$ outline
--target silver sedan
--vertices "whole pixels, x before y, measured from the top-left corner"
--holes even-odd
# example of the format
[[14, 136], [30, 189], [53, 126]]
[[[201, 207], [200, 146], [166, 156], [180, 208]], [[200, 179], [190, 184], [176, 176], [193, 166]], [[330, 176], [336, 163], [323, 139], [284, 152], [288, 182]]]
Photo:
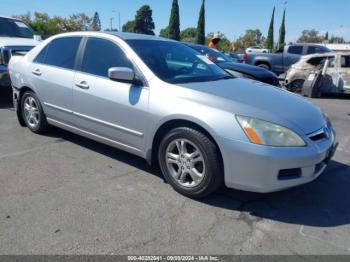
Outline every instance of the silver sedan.
[[56, 126], [145, 158], [150, 163], [159, 164], [166, 181], [177, 191], [189, 197], [198, 198], [210, 194], [223, 184], [231, 188], [257, 192], [270, 192], [285, 189], [312, 181], [324, 171], [336, 148], [335, 132], [331, 123], [321, 110], [303, 98], [272, 86], [250, 80], [233, 77], [196, 51], [178, 42], [150, 36], [122, 33], [114, 34], [86, 32], [57, 35], [47, 39], [25, 56], [12, 58], [9, 67], [14, 93], [15, 106], [20, 124], [39, 134], [47, 131], [50, 126]]

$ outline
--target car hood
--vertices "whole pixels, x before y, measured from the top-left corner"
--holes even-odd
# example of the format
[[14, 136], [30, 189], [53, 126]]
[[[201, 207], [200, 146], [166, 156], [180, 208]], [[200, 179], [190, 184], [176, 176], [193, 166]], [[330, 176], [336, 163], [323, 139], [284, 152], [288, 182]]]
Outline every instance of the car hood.
[[222, 63], [218, 63], [218, 64], [221, 68], [226, 69], [237, 71], [244, 74], [253, 75], [257, 77], [265, 78], [266, 77], [276, 77], [277, 79], [277, 76], [272, 72], [263, 68], [251, 65], [244, 64], [240, 63], [228, 62], [220, 62]]
[[235, 114], [253, 117], [272, 122], [292, 129], [297, 132], [305, 134], [309, 134], [322, 128], [325, 123], [321, 110], [303, 97], [296, 95], [285, 90], [255, 81], [239, 78], [224, 80], [211, 82], [197, 83], [192, 83], [180, 84], [179, 86], [198, 91], [198, 96], [192, 93], [192, 97], [187, 99], [195, 100], [195, 102], [206, 104], [215, 107], [219, 107], [225, 111], [229, 111]]
[[26, 38], [10, 37], [0, 37], [0, 47], [9, 46], [35, 46], [40, 43], [39, 42], [33, 39]]

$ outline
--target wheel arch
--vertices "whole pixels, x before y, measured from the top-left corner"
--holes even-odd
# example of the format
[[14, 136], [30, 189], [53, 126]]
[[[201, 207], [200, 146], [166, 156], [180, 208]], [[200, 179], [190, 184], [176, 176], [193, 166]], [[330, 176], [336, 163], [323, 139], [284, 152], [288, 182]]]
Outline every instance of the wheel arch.
[[169, 131], [175, 128], [182, 127], [189, 127], [201, 132], [209, 138], [217, 147], [220, 158], [223, 167], [224, 169], [224, 163], [223, 159], [222, 152], [219, 145], [215, 139], [212, 131], [208, 131], [208, 128], [203, 127], [204, 125], [199, 124], [191, 120], [178, 118], [176, 119], [167, 120], [158, 127], [152, 140], [151, 148], [147, 154], [147, 161], [151, 164], [155, 164], [159, 162], [157, 158], [159, 146], [162, 139]]
[[261, 60], [257, 61], [256, 61], [254, 65], [257, 66], [261, 65], [265, 65], [268, 66], [269, 70], [273, 69], [272, 68], [271, 64], [267, 61]]
[[19, 89], [15, 89], [19, 92], [14, 92], [14, 100], [16, 100], [17, 101], [16, 110], [18, 120], [21, 126], [25, 127], [26, 126], [25, 122], [23, 118], [22, 112], [22, 108], [21, 101], [23, 96], [25, 92], [30, 91], [34, 93], [36, 92], [31, 88], [27, 86], [24, 86]]

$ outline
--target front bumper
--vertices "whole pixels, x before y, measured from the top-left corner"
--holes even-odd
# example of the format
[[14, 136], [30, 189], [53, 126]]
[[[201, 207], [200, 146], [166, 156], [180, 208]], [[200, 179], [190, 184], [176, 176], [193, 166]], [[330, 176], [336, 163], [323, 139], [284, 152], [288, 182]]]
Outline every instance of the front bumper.
[[223, 145], [221, 149], [224, 161], [225, 179], [226, 187], [253, 192], [266, 193], [273, 192], [282, 190], [307, 183], [312, 181], [319, 177], [326, 168], [330, 160], [333, 156], [338, 144], [336, 142], [335, 133], [333, 130], [330, 137], [317, 142], [309, 141], [307, 146], [296, 148], [281, 148], [255, 145], [255, 144], [223, 138], [220, 138], [220, 144]]

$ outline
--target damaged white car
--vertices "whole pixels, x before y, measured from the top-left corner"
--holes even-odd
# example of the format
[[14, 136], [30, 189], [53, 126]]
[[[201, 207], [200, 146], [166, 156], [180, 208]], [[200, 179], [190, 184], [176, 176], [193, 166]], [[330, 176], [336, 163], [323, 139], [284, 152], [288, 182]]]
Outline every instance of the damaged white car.
[[322, 93], [350, 93], [350, 52], [346, 53], [335, 53], [315, 54], [302, 57], [297, 63], [293, 64], [287, 72], [284, 84], [289, 91], [300, 92], [303, 87], [305, 80], [313, 73], [318, 70], [322, 70], [324, 74], [322, 81]]

